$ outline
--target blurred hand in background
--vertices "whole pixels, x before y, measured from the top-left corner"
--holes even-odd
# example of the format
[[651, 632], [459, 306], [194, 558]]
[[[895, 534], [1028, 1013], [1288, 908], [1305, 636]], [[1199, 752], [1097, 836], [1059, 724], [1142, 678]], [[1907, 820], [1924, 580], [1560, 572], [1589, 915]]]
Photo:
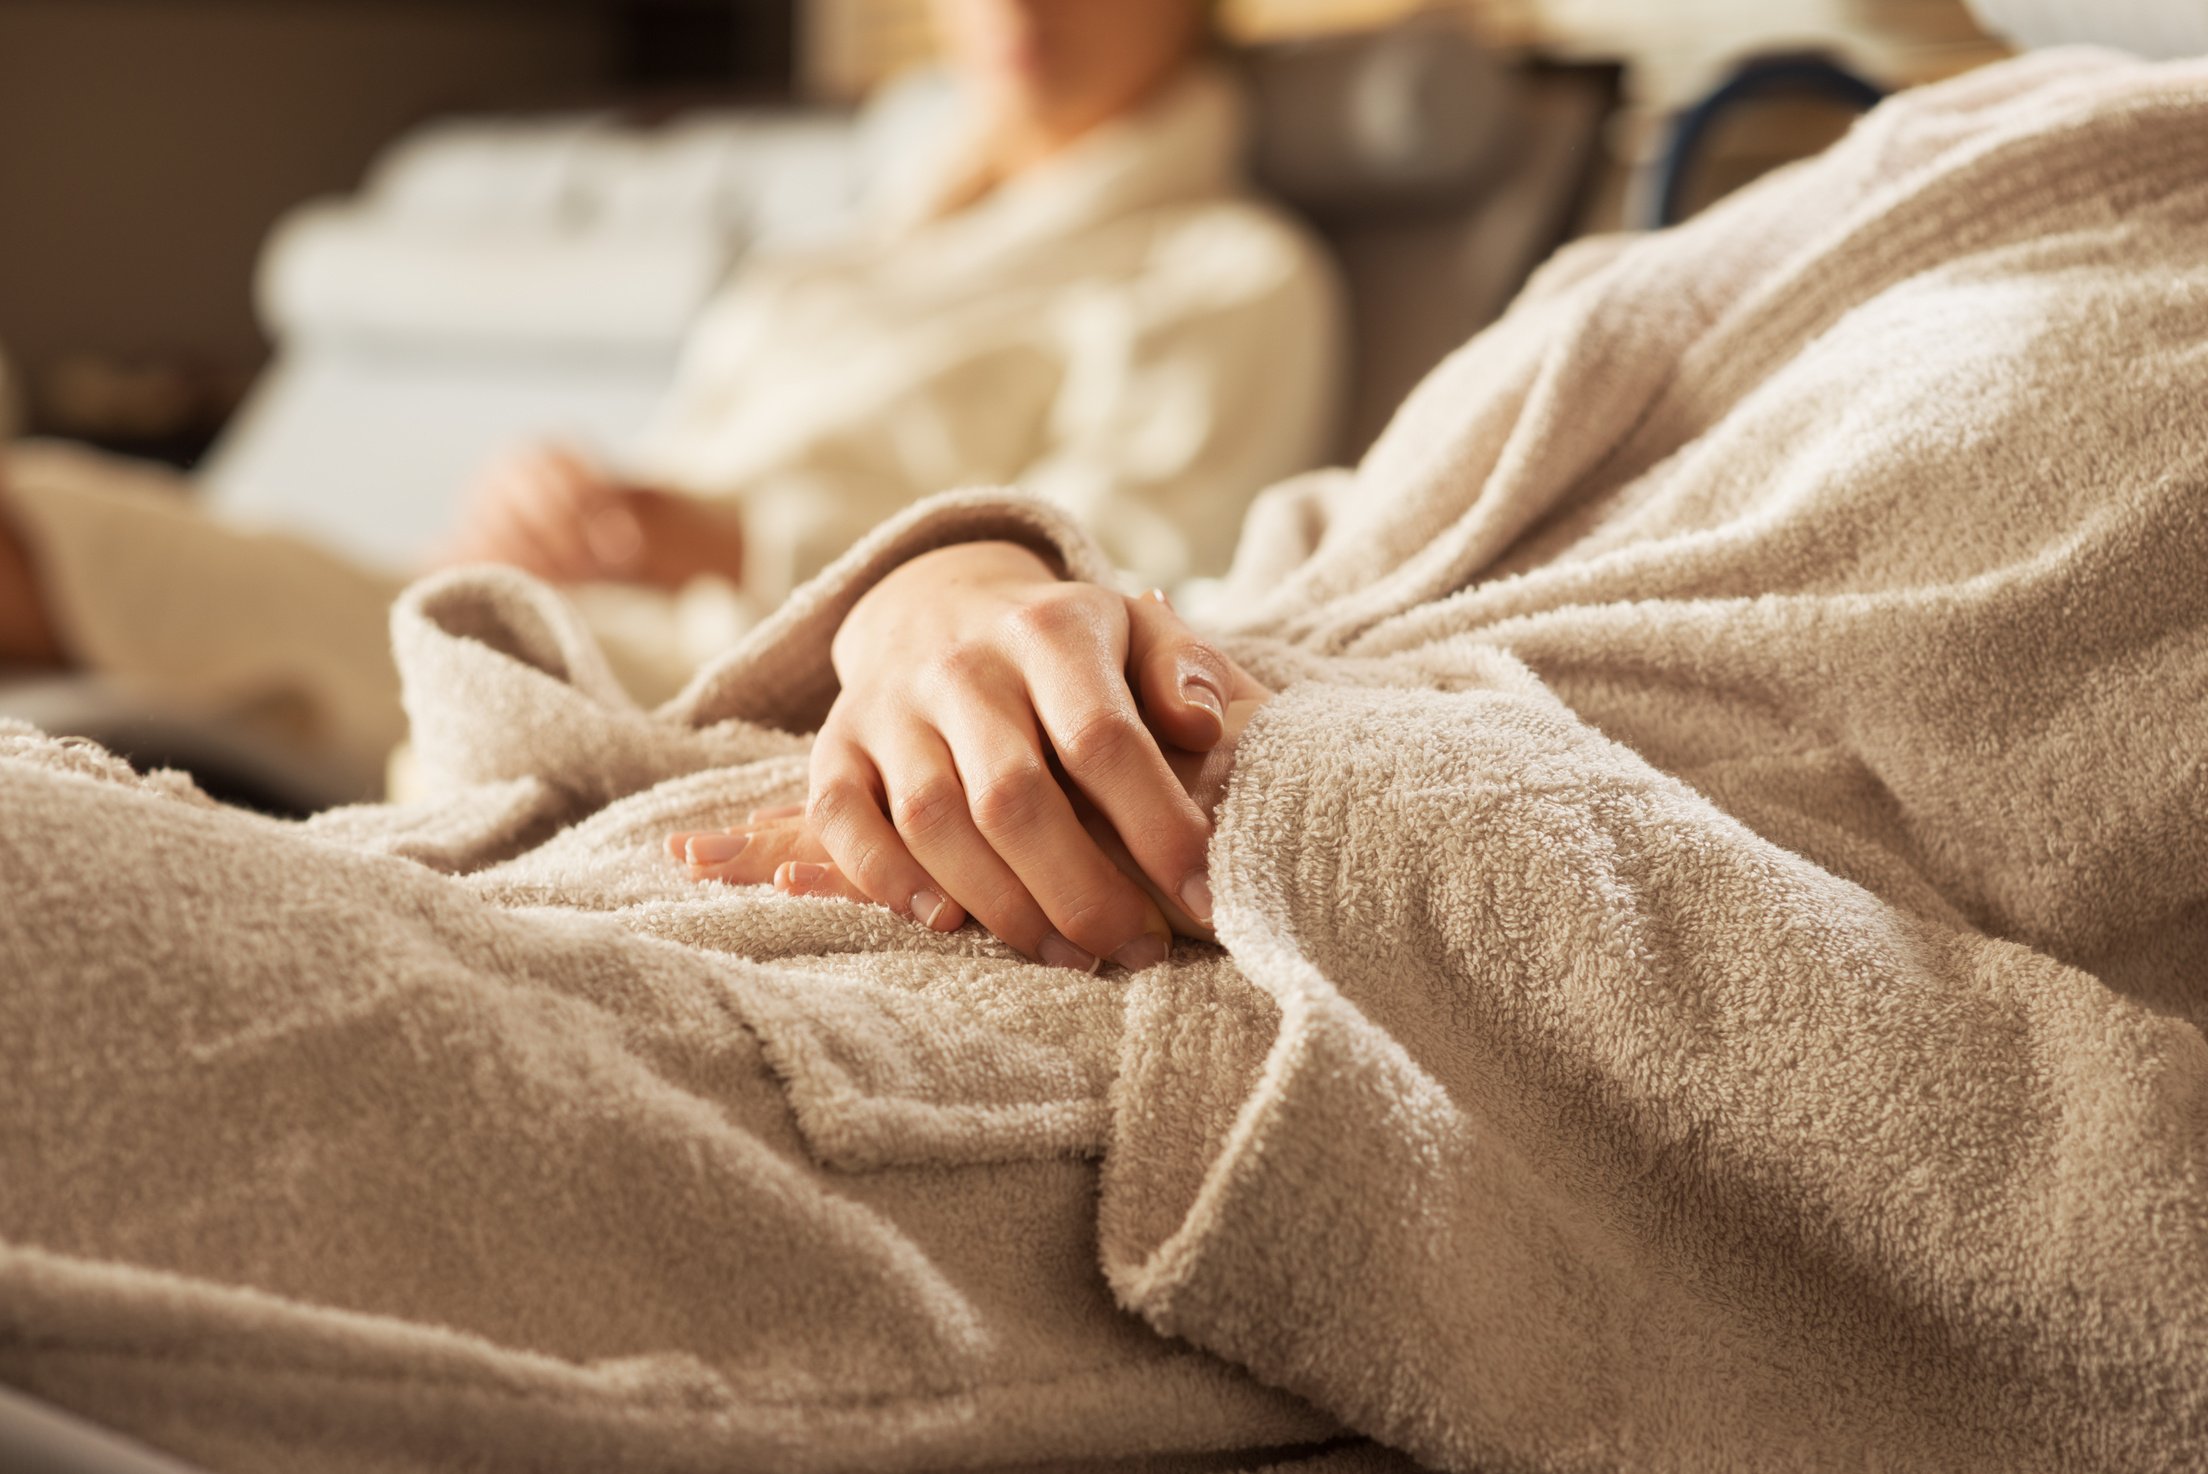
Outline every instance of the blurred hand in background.
[[431, 561], [436, 568], [475, 563], [508, 564], [557, 584], [624, 581], [674, 589], [703, 574], [713, 574], [741, 583], [744, 540], [736, 509], [618, 479], [584, 453], [568, 446], [546, 443], [522, 447], [490, 462], [467, 489], [459, 527]]

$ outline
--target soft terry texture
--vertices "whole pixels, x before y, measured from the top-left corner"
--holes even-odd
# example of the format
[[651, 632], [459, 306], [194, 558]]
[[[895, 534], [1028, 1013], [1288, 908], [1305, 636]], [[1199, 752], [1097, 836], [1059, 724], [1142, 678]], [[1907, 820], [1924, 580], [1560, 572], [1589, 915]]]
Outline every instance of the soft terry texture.
[[1096, 556], [1031, 502], [946, 498], [881, 531], [659, 715], [628, 708], [560, 606], [518, 579], [447, 580], [412, 592], [396, 621], [421, 753], [448, 800], [430, 809], [346, 811], [292, 830], [99, 777], [100, 760], [21, 737], [0, 772], [10, 985], [0, 996], [0, 1376], [202, 1456], [255, 1468], [306, 1442], [323, 1463], [910, 1465], [1284, 1444], [1342, 1425], [1439, 1467], [1556, 1469], [2185, 1469], [2208, 1443], [2208, 1045], [2208, 64], [2152, 68], [2077, 53], [2018, 62], [1888, 104], [1834, 151], [1661, 238], [1576, 249], [1419, 393], [1363, 467], [1279, 488], [1244, 538], [1234, 649], [1285, 693], [1250, 725], [1213, 852], [1224, 942], [1132, 979], [1046, 975], [970, 935], [935, 939], [877, 910], [682, 887], [651, 854], [662, 829], [793, 788], [805, 729], [833, 694], [824, 641], [850, 599], [903, 556], [959, 537], [1019, 536], [1096, 575]]

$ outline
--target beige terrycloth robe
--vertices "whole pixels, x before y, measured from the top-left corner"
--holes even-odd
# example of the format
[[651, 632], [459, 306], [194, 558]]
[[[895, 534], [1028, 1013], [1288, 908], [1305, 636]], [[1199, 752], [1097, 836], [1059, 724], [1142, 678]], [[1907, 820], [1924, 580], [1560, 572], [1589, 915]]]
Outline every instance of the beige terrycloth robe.
[[1361, 468], [1281, 487], [1244, 539], [1235, 651], [1283, 692], [1249, 726], [1213, 846], [1222, 940], [1136, 977], [1056, 975], [862, 907], [684, 885], [655, 854], [664, 829], [795, 790], [804, 730], [834, 692], [824, 642], [853, 597], [903, 557], [952, 539], [1021, 537], [1096, 576], [1095, 554], [1037, 504], [945, 498], [881, 530], [661, 714], [628, 707], [562, 606], [514, 577], [417, 588], [394, 624], [418, 742], [444, 801], [278, 826], [113, 777], [97, 756], [18, 734], [0, 768], [0, 942], [0, 1378], [227, 1467], [907, 1467], [1289, 1446], [1343, 1427], [1448, 1469], [2187, 1469], [2208, 1443], [2208, 66], [2142, 67], [2088, 52], [2023, 60], [1889, 103], [1834, 150], [1659, 238], [1573, 252], [1421, 391]]

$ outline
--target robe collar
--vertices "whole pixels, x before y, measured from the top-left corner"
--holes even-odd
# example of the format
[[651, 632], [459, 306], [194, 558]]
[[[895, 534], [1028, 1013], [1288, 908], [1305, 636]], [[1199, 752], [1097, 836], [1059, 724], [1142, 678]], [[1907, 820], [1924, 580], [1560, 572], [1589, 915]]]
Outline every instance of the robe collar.
[[1216, 198], [1240, 190], [1248, 108], [1237, 84], [1216, 66], [1198, 65], [1183, 72], [1141, 108], [1089, 132], [1040, 165], [1015, 176], [970, 205], [946, 210], [942, 204], [968, 175], [973, 145], [964, 129], [952, 129], [952, 142], [926, 167], [919, 187], [904, 193], [904, 203], [890, 207], [880, 236], [884, 243], [910, 245], [934, 238], [965, 251], [1064, 236], [1118, 217], [1177, 202]]

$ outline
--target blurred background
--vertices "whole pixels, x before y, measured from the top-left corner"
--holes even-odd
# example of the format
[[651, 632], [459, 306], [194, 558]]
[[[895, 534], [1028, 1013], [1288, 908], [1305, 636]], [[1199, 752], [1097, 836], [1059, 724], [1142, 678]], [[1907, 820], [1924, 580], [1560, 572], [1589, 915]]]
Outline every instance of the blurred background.
[[[932, 41], [922, 0], [0, 0], [0, 340], [13, 364], [18, 412], [29, 428], [189, 465], [206, 452], [266, 364], [286, 306], [268, 281], [256, 306], [256, 269], [280, 221], [305, 201], [356, 191], [396, 142], [441, 119], [608, 113], [639, 127], [662, 126], [698, 109], [846, 108], [885, 77], [926, 61]], [[1569, 230], [1624, 224], [1664, 126], [1749, 56], [1807, 51], [1834, 58], [1886, 88], [1946, 75], [1999, 54], [1955, 0], [1468, 0], [1444, 8], [1501, 55], [1618, 63], [1623, 82]], [[1707, 142], [1699, 167], [1707, 194], [1824, 144], [1849, 116], [1818, 97], [1775, 100]], [[1416, 7], [1399, 0], [1232, 0], [1224, 16], [1235, 37], [1268, 42], [1385, 27]]]
[[[88, 738], [277, 813], [405, 788], [384, 611], [407, 578], [449, 562], [508, 562], [569, 589], [633, 696], [654, 703], [883, 516], [944, 487], [1016, 484], [1081, 516], [1118, 566], [1195, 608], [1226, 567], [1249, 498], [1303, 468], [1354, 461], [1432, 366], [1498, 316], [1543, 259], [1575, 236], [1678, 222], [1759, 174], [1821, 150], [1883, 96], [2001, 58], [1960, 0], [423, 0], [419, 0], [0, 0], [0, 437], [47, 436], [151, 464], [31, 447], [0, 461], [0, 510], [36, 523], [36, 558], [0, 541], [1, 713]], [[1019, 159], [1053, 109], [1089, 107], [1098, 76], [1123, 93]]]

